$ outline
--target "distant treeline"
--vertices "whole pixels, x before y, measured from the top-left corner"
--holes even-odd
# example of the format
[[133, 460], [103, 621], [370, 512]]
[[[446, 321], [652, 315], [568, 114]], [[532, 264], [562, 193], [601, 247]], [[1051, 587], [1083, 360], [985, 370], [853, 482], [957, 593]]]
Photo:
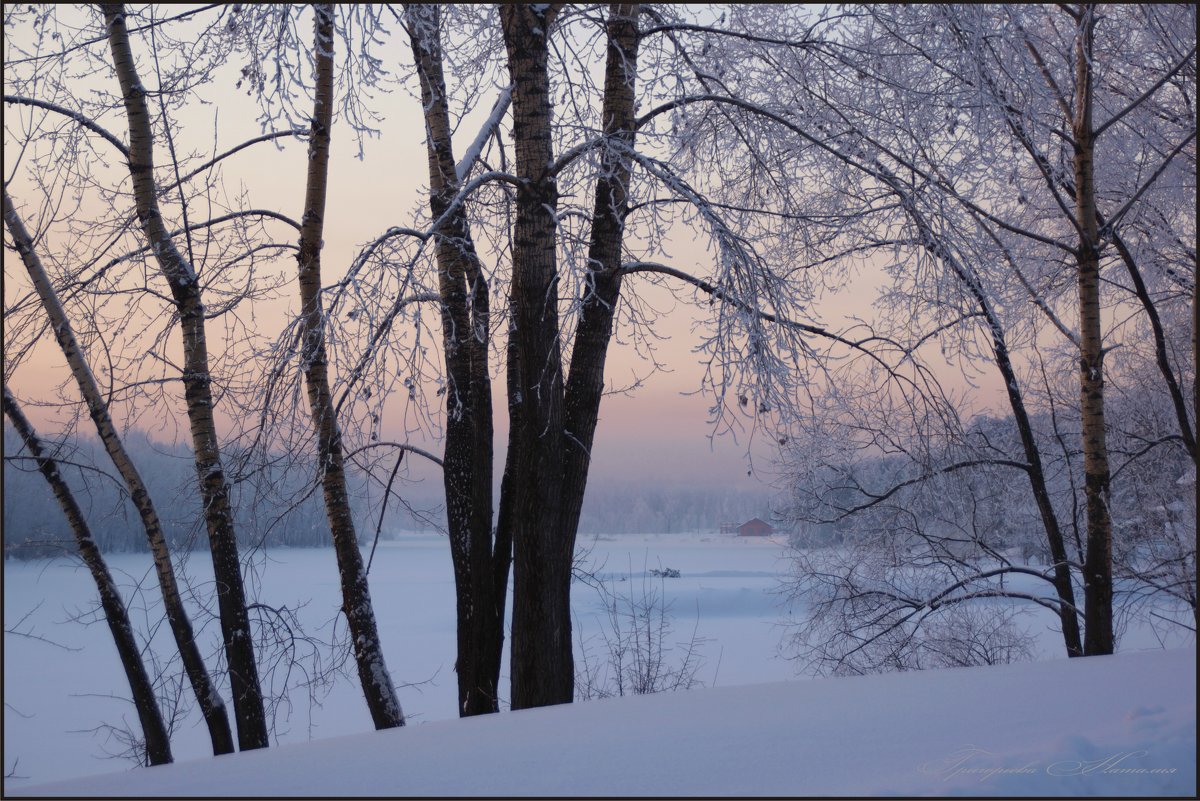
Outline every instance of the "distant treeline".
[[[736, 490], [684, 485], [595, 481], [588, 488], [582, 512], [580, 533], [716, 532], [722, 523], [769, 516], [770, 490]], [[238, 539], [247, 547], [325, 547], [331, 543], [322, 497], [309, 462], [280, 459], [238, 474], [236, 453], [225, 459], [232, 482]], [[44, 480], [24, 454], [15, 432], [4, 426], [3, 543], [5, 558], [39, 558], [74, 551], [74, 543], [65, 519]], [[63, 473], [82, 506], [94, 537], [105, 552], [146, 552], [146, 538], [138, 516], [97, 439], [82, 437], [66, 439], [55, 450]], [[183, 445], [158, 443], [140, 431], [130, 431], [123, 439], [153, 498], [172, 550], [192, 550], [207, 547], [190, 448]], [[404, 502], [389, 501], [380, 538], [393, 540], [406, 531], [445, 530], [445, 511], [438, 481], [414, 485], [397, 484], [395, 489]], [[349, 471], [354, 517], [360, 542], [369, 543], [375, 535], [384, 493], [377, 480], [368, 488], [364, 473]]]
[[615, 482], [593, 481], [588, 485], [581, 516], [580, 533], [655, 533], [718, 532], [722, 523], [730, 522], [740, 524], [754, 517], [768, 519], [771, 511], [772, 492], [766, 487], [759, 489], [736, 489], [678, 484], [656, 484], [644, 482]]
[[[1011, 466], [1023, 462], [1014, 418], [978, 416], [966, 428], [956, 450], [948, 445], [939, 462], [918, 463], [906, 455], [878, 455], [845, 448], [846, 459], [818, 463], [798, 455], [806, 469], [795, 473], [787, 508], [794, 544], [807, 548], [870, 541], [898, 543], [914, 539], [960, 555], [985, 549], [1019, 549], [1023, 559], [1042, 564], [1050, 563], [1050, 554], [1026, 473]], [[1136, 419], [1127, 399], [1119, 397], [1110, 404], [1112, 420], [1134, 420], [1109, 435], [1109, 446], [1119, 470], [1108, 500], [1114, 531], [1114, 559], [1127, 565], [1160, 559], [1195, 565], [1195, 468], [1183, 447], [1147, 447], [1173, 443]], [[1073, 440], [1080, 428], [1077, 415], [1060, 409], [1056, 417], [1042, 411], [1029, 416], [1041, 457], [1052, 508], [1077, 543], [1085, 530], [1082, 459], [1078, 450], [1063, 451], [1062, 444]], [[1181, 538], [1182, 548], [1162, 557], [1162, 541]], [[1145, 400], [1136, 407], [1145, 417], [1153, 407]], [[968, 469], [945, 469], [954, 463], [975, 465]]]
[[[284, 460], [260, 466], [241, 479], [230, 466], [236, 463], [236, 455], [224, 459], [231, 479], [238, 537], [243, 546], [323, 547], [331, 544], [322, 498], [311, 470], [300, 469]], [[97, 440], [87, 437], [65, 439], [54, 451], [64, 474], [83, 510], [94, 538], [105, 552], [140, 552], [148, 550], [144, 530], [130, 499]], [[38, 558], [75, 550], [67, 522], [44, 480], [24, 453], [14, 431], [4, 426], [4, 472], [3, 545], [6, 558]], [[156, 442], [140, 431], [130, 431], [123, 439], [153, 498], [172, 550], [190, 550], [208, 547], [190, 448]], [[375, 488], [371, 496], [365, 496], [364, 476], [352, 474], [353, 509], [361, 540], [370, 541], [374, 536], [382, 490]], [[383, 529], [394, 529], [397, 516], [390, 510]]]

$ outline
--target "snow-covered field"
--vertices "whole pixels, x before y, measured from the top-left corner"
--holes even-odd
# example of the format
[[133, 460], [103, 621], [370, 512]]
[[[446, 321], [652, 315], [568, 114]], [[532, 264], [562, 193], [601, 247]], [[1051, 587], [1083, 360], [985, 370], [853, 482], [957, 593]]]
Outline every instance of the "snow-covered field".
[[996, 796], [1109, 795], [1194, 796], [1196, 791], [1195, 652], [1176, 650], [1016, 665], [704, 689], [683, 693], [620, 698], [349, 736], [221, 757], [216, 771], [211, 759], [26, 788], [24, 793], [57, 796], [165, 797], [170, 796], [519, 796], [986, 795]]
[[[783, 611], [774, 590], [786, 567], [780, 542], [705, 535], [644, 535], [582, 539], [589, 552], [582, 564], [616, 592], [660, 591], [674, 613], [671, 643], [702, 637], [704, 662], [696, 676], [708, 689], [640, 698], [613, 699], [465, 721], [455, 719], [453, 590], [445, 539], [431, 534], [379, 545], [371, 571], [372, 591], [389, 664], [411, 722], [405, 730], [376, 734], [352, 681], [341, 682], [312, 709], [299, 692], [277, 718], [278, 749], [221, 758], [222, 770], [213, 772], [204, 731], [194, 713], [182, 722], [172, 744], [178, 765], [130, 772], [128, 762], [103, 756], [120, 745], [94, 729], [105, 722], [136, 721], [106, 628], [72, 621], [93, 604], [87, 573], [66, 560], [5, 564], [5, 625], [54, 642], [5, 634], [4, 760], [6, 794], [124, 795], [729, 794], [965, 793], [1032, 794], [1195, 794], [1195, 649], [1135, 653], [1155, 642], [1130, 632], [1118, 657], [866, 678], [793, 681], [796, 666], [776, 656]], [[326, 637], [339, 602], [332, 551], [288, 550], [267, 552], [260, 595], [265, 604], [296, 606], [308, 630]], [[580, 582], [572, 595], [578, 630], [596, 657], [605, 625], [598, 593]], [[112, 567], [146, 589], [126, 599], [149, 619], [156, 617], [148, 558], [113, 556]], [[202, 554], [190, 558], [187, 571], [202, 584], [207, 566]], [[680, 578], [645, 577], [647, 570], [678, 569]], [[1053, 633], [1045, 629], [1045, 653], [1055, 656]], [[103, 773], [74, 784], [38, 785]]]
[[[4, 653], [4, 768], [18, 777], [5, 782], [13, 790], [32, 783], [129, 769], [129, 762], [106, 755], [123, 747], [96, 727], [124, 719], [137, 726], [111, 637], [102, 621], [85, 625], [75, 620], [95, 607], [95, 589], [85, 569], [70, 559], [52, 561], [6, 562], [4, 572], [4, 618], [6, 631], [14, 627], [46, 640], [6, 634]], [[695, 677], [706, 686], [778, 681], [794, 676], [794, 665], [776, 657], [781, 613], [773, 590], [784, 568], [780, 542], [704, 535], [580, 537], [581, 551], [588, 551], [580, 564], [618, 592], [662, 591], [672, 609], [674, 632], [667, 644], [703, 637], [703, 663]], [[402, 704], [411, 725], [456, 717], [453, 581], [446, 537], [430, 533], [379, 544], [370, 571], [371, 589], [389, 668], [401, 691]], [[261, 602], [296, 609], [308, 632], [327, 640], [340, 603], [333, 551], [313, 549], [277, 549], [258, 556]], [[369, 715], [353, 679], [342, 679], [314, 708], [303, 691], [294, 691], [292, 709], [280, 709], [275, 726], [279, 742], [290, 743], [372, 730]], [[148, 556], [109, 555], [110, 569], [128, 589], [140, 584], [141, 592], [124, 591], [134, 621], [158, 620], [157, 592]], [[577, 631], [596, 660], [603, 658], [600, 634], [605, 623], [599, 592], [580, 582], [572, 592]], [[171, 741], [176, 759], [196, 758], [212, 752], [198, 714], [192, 711]], [[205, 590], [213, 575], [205, 553], [192, 553], [185, 564], [194, 585]], [[645, 572], [663, 566], [682, 571], [679, 579], [644, 579]], [[173, 652], [164, 626], [153, 643], [164, 658]], [[211, 619], [202, 634], [215, 646], [220, 633]]]

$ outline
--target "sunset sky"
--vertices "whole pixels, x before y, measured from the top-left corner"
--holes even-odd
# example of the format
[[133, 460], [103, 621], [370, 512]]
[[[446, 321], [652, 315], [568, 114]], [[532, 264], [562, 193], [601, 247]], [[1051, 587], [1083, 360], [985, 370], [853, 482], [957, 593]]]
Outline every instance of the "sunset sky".
[[[752, 444], [748, 431], [717, 436], [708, 416], [714, 399], [697, 394], [703, 373], [695, 326], [699, 314], [688, 306], [692, 291], [680, 291], [678, 301], [636, 277], [625, 283], [628, 290], [645, 293], [664, 314], [658, 331], [669, 338], [656, 344], [659, 359], [671, 371], [653, 374], [631, 395], [612, 395], [603, 400], [593, 459], [593, 478], [667, 481], [750, 487], [770, 478], [771, 440], [759, 433]], [[357, 159], [358, 144], [343, 121], [335, 120], [323, 266], [326, 285], [342, 274], [362, 245], [393, 225], [414, 225], [427, 178], [419, 100], [413, 96], [408, 54], [395, 34], [390, 40], [388, 69], [402, 80], [387, 94], [378, 93], [371, 105], [382, 117], [379, 136], [366, 139], [364, 159]], [[179, 151], [212, 155], [260, 132], [257, 106], [244, 89], [235, 89], [240, 63], [229, 63], [203, 91], [207, 104], [192, 103], [182, 116], [175, 144]], [[298, 219], [303, 201], [305, 145], [290, 139], [280, 147], [261, 143], [227, 160], [221, 170], [229, 189], [245, 188], [251, 207], [275, 209]], [[67, 377], [64, 361], [52, 341], [47, 341], [7, 379], [20, 398], [46, 397], [49, 387]], [[868, 272], [839, 294], [823, 300], [813, 312], [818, 321], [838, 329], [848, 316], [871, 318], [871, 302], [885, 276]], [[703, 238], [679, 229], [672, 235], [671, 264], [697, 275], [710, 274]], [[610, 386], [628, 386], [651, 371], [630, 346], [613, 344], [606, 371]], [[259, 307], [253, 318], [261, 334], [280, 332], [288, 309], [295, 307], [294, 284], [285, 288], [286, 300]], [[489, 109], [498, 89], [489, 87], [481, 93], [480, 111], [463, 122], [454, 141], [459, 156], [476, 134], [479, 117]], [[28, 288], [18, 258], [5, 250], [5, 307]], [[16, 175], [10, 190], [19, 208], [31, 217], [38, 209], [27, 176], [10, 168], [6, 179]], [[496, 375], [497, 459], [502, 463], [505, 442], [503, 373]], [[114, 91], [108, 76], [99, 73], [71, 84], [81, 92], [95, 85]], [[119, 138], [126, 138], [123, 114], [114, 109], [103, 121]], [[18, 143], [7, 131], [20, 129], [6, 123], [5, 161], [12, 165]], [[56, 424], [48, 411], [30, 410], [51, 435]], [[9, 107], [8, 116], [28, 120], [42, 113]], [[440, 448], [429, 436], [417, 434], [413, 441], [438, 452]], [[88, 46], [97, 60], [109, 57], [103, 43]], [[399, 437], [401, 425], [384, 420], [384, 429]], [[296, 28], [302, 36], [310, 31], [307, 14]], [[150, 275], [150, 286], [166, 291], [161, 277]], [[759, 477], [749, 477], [748, 448]], [[167, 155], [160, 145], [155, 158], [161, 168]], [[946, 367], [946, 379], [955, 383], [956, 368]], [[146, 44], [135, 41], [135, 52], [146, 56]], [[96, 197], [87, 197], [83, 209], [95, 209]], [[292, 264], [290, 255], [279, 259], [280, 270]], [[67, 398], [74, 398], [74, 386], [67, 386]], [[171, 413], [182, 413], [182, 398]], [[109, 164], [124, 169], [118, 157]], [[985, 374], [984, 387], [994, 381]]]

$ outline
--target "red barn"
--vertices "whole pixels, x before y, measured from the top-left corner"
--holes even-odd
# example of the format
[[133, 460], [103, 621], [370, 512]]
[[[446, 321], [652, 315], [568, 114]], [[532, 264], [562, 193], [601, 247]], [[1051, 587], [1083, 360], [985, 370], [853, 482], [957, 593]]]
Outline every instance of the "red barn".
[[760, 536], [770, 536], [775, 530], [771, 525], [756, 517], [738, 527], [737, 532], [740, 537]]

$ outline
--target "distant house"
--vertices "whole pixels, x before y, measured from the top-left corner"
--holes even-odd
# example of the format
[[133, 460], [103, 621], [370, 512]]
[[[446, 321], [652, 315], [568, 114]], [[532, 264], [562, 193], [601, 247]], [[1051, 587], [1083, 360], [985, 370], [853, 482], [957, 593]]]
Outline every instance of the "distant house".
[[741, 537], [762, 537], [769, 536], [776, 531], [773, 526], [756, 517], [737, 527], [737, 535]]

